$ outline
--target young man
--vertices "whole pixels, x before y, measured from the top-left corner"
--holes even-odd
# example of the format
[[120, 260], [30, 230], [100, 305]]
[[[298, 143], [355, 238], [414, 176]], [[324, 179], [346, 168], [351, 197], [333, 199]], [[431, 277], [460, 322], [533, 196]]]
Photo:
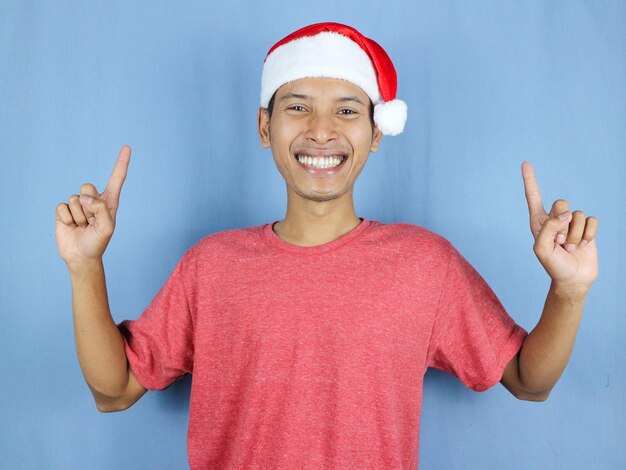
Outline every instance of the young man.
[[126, 410], [148, 390], [162, 390], [184, 374], [193, 373], [188, 436], [189, 465], [193, 468], [416, 468], [423, 378], [428, 367], [436, 367], [454, 374], [468, 387], [481, 392], [500, 381], [517, 399], [545, 401], [570, 358], [586, 295], [597, 275], [596, 218], [569, 211], [567, 201], [557, 200], [546, 214], [531, 165], [525, 162], [522, 167], [535, 253], [553, 281], [540, 320], [529, 335], [511, 319], [487, 284], [447, 240], [423, 228], [408, 224], [385, 224], [356, 216], [353, 203], [353, 186], [371, 151], [377, 151], [383, 134], [394, 135], [403, 130], [407, 107], [396, 98], [396, 72], [381, 46], [348, 26], [325, 22], [297, 30], [270, 49], [264, 67], [258, 125], [261, 144], [270, 149], [287, 186], [288, 204], [285, 219], [269, 224], [208, 235], [185, 254], [162, 289], [138, 320], [114, 324], [108, 306], [102, 256], [114, 229], [120, 194], [130, 159], [130, 147], [123, 146], [108, 185], [102, 195], [89, 183], [57, 209], [56, 233], [60, 254], [67, 264], [72, 281], [76, 344], [80, 365], [100, 411]]

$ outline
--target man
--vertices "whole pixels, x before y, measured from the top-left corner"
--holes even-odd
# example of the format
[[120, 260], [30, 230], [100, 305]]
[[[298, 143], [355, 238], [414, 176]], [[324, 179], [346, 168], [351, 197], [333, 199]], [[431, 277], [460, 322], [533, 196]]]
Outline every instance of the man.
[[371, 151], [376, 151], [384, 134], [395, 135], [403, 130], [407, 106], [396, 98], [396, 77], [392, 62], [380, 46], [351, 27], [334, 23], [321, 23], [297, 30], [269, 50], [264, 67], [258, 125], [261, 144], [270, 149], [288, 189], [287, 216], [276, 223], [210, 234], [189, 250], [140, 319], [115, 325], [110, 314], [101, 258], [112, 235], [121, 191], [130, 159], [130, 147], [123, 146], [106, 190], [101, 194], [89, 183], [57, 209], [56, 233], [60, 254], [67, 264], [72, 281], [76, 344], [81, 367], [100, 411], [126, 410], [148, 390], [162, 390], [184, 374], [193, 373], [188, 436], [189, 463], [192, 468], [398, 468], [417, 468], [419, 425], [423, 378], [428, 366], [447, 370], [473, 390], [483, 391], [500, 381], [517, 399], [545, 401], [570, 358], [586, 295], [597, 275], [596, 220], [578, 211], [571, 213], [565, 200], [557, 200], [546, 214], [531, 165], [525, 162], [522, 167], [535, 253], [553, 281], [540, 320], [529, 335], [511, 319], [487, 284], [447, 240], [421, 227], [408, 224], [386, 224], [357, 217], [353, 203], [353, 186]]

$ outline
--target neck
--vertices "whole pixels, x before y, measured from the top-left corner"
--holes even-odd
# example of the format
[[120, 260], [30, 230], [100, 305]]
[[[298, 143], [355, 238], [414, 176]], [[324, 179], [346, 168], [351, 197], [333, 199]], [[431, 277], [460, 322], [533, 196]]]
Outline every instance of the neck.
[[301, 246], [316, 246], [328, 243], [346, 234], [358, 226], [361, 221], [355, 213], [351, 190], [339, 198], [327, 201], [313, 201], [302, 197], [294, 193], [288, 187], [288, 199], [287, 212], [285, 218], [274, 225], [273, 230], [280, 238], [289, 243]]

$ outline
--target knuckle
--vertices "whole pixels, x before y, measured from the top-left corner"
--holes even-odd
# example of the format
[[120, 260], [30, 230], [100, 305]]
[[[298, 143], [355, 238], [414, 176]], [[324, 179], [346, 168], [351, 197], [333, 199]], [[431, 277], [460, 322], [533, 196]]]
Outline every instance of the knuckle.
[[108, 238], [111, 237], [114, 231], [114, 224], [112, 223], [103, 223], [101, 226], [100, 232], [103, 236]]
[[77, 203], [79, 200], [79, 196], [75, 194], [73, 195], [72, 195], [68, 198], [68, 202], [74, 204], [72, 203]]
[[558, 213], [563, 212], [569, 209], [569, 206], [566, 200], [562, 199], [560, 199], [555, 201], [552, 207], [552, 211]]
[[583, 211], [579, 210], [578, 210], [573, 212], [573, 217], [578, 218], [585, 218], [585, 214]]
[[81, 184], [80, 191], [82, 195], [82, 193], [91, 192], [95, 190], [95, 189], [94, 185], [90, 183], [86, 183], [82, 185]]
[[561, 220], [558, 215], [553, 217], [549, 218], [546, 223], [550, 224], [552, 226], [556, 226], [560, 225], [562, 221]]

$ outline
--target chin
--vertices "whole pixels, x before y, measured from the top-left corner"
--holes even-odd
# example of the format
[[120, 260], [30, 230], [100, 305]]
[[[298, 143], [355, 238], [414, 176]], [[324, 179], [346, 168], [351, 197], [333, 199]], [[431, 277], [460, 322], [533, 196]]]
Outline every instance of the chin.
[[316, 202], [324, 202], [338, 199], [340, 197], [339, 196], [332, 194], [328, 195], [310, 195], [305, 198]]
[[343, 197], [348, 192], [346, 191], [342, 192], [317, 193], [314, 192], [300, 193], [298, 194], [305, 199], [318, 202], [322, 202], [334, 200], [337, 200]]

